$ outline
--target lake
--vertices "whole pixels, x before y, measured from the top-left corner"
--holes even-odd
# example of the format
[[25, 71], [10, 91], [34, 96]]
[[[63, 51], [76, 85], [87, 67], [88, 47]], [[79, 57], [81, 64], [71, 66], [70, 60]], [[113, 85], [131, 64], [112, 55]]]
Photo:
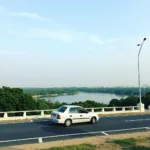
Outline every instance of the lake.
[[110, 100], [115, 98], [119, 99], [127, 97], [128, 96], [121, 96], [113, 94], [109, 94], [95, 93], [87, 93], [81, 92], [75, 95], [67, 95], [63, 96], [51, 97], [45, 97], [41, 99], [50, 100], [53, 102], [57, 101], [62, 102], [70, 103], [75, 102], [90, 100], [94, 100], [94, 101], [102, 103], [107, 104], [111, 101]]

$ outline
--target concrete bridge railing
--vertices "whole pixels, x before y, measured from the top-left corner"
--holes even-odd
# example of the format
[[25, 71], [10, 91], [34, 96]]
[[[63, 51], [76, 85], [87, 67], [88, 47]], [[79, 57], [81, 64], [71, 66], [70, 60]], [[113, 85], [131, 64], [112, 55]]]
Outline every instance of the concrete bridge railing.
[[[18, 120], [31, 119], [46, 118], [50, 118], [50, 115], [52, 111], [56, 110], [57, 109], [53, 109], [49, 110], [36, 110], [20, 111], [14, 111], [4, 112], [0, 112], [0, 121], [9, 120]], [[140, 112], [144, 112], [144, 110], [143, 106], [139, 105], [138, 106], [134, 106], [118, 107], [101, 107], [91, 108], [87, 108], [85, 109], [89, 111], [90, 112], [94, 112], [98, 114], [109, 114], [126, 113], [131, 113]]]

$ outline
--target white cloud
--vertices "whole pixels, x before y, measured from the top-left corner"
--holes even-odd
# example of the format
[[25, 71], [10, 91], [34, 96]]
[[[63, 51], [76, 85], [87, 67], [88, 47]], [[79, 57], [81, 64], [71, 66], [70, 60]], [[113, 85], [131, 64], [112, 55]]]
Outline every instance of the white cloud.
[[99, 44], [104, 44], [104, 41], [100, 39], [97, 35], [92, 35], [90, 37], [89, 35], [89, 39], [94, 43]]
[[94, 35], [90, 35], [89, 33], [85, 32], [79, 32], [75, 30], [63, 29], [60, 30], [56, 29], [55, 30], [40, 28], [27, 28], [26, 31], [21, 33], [11, 29], [8, 32], [15, 35], [20, 36], [24, 38], [37, 38], [44, 39], [49, 38], [61, 41], [67, 43], [77, 43], [84, 44], [91, 43], [102, 45], [108, 45], [115, 42], [112, 40], [105, 40], [105, 41], [100, 39], [99, 37]]
[[34, 28], [32, 29], [28, 29], [28, 32], [32, 34], [30, 35], [36, 38], [50, 38], [58, 40], [65, 42], [67, 42], [67, 43], [71, 41], [71, 36], [67, 33], [63, 31], [53, 30], [54, 31], [47, 29]]
[[42, 17], [38, 14], [33, 12], [11, 12], [10, 14], [11, 16], [20, 17], [24, 17], [37, 20], [44, 21], [48, 19]]
[[47, 38], [51, 38], [53, 39], [62, 41], [67, 43], [71, 42], [71, 37], [67, 32], [55, 30], [44, 29], [38, 28], [30, 28], [25, 31], [27, 32], [21, 33], [11, 30], [9, 32], [9, 33], [13, 34], [27, 38], [40, 38], [42, 39]]

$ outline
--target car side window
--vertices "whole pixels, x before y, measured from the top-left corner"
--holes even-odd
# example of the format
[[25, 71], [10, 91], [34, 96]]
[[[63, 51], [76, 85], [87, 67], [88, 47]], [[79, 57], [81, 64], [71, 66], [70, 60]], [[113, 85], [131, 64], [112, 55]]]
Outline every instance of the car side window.
[[88, 111], [81, 107], [78, 108], [78, 113], [88, 113]]
[[74, 107], [70, 108], [69, 113], [78, 113], [78, 112], [77, 108], [72, 108]]

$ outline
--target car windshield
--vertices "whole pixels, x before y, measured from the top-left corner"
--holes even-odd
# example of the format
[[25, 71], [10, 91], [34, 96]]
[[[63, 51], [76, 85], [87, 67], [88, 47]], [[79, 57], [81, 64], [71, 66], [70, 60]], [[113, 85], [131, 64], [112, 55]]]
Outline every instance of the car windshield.
[[62, 107], [59, 107], [57, 111], [60, 112], [66, 112], [64, 111], [68, 108], [64, 106], [60, 106]]

